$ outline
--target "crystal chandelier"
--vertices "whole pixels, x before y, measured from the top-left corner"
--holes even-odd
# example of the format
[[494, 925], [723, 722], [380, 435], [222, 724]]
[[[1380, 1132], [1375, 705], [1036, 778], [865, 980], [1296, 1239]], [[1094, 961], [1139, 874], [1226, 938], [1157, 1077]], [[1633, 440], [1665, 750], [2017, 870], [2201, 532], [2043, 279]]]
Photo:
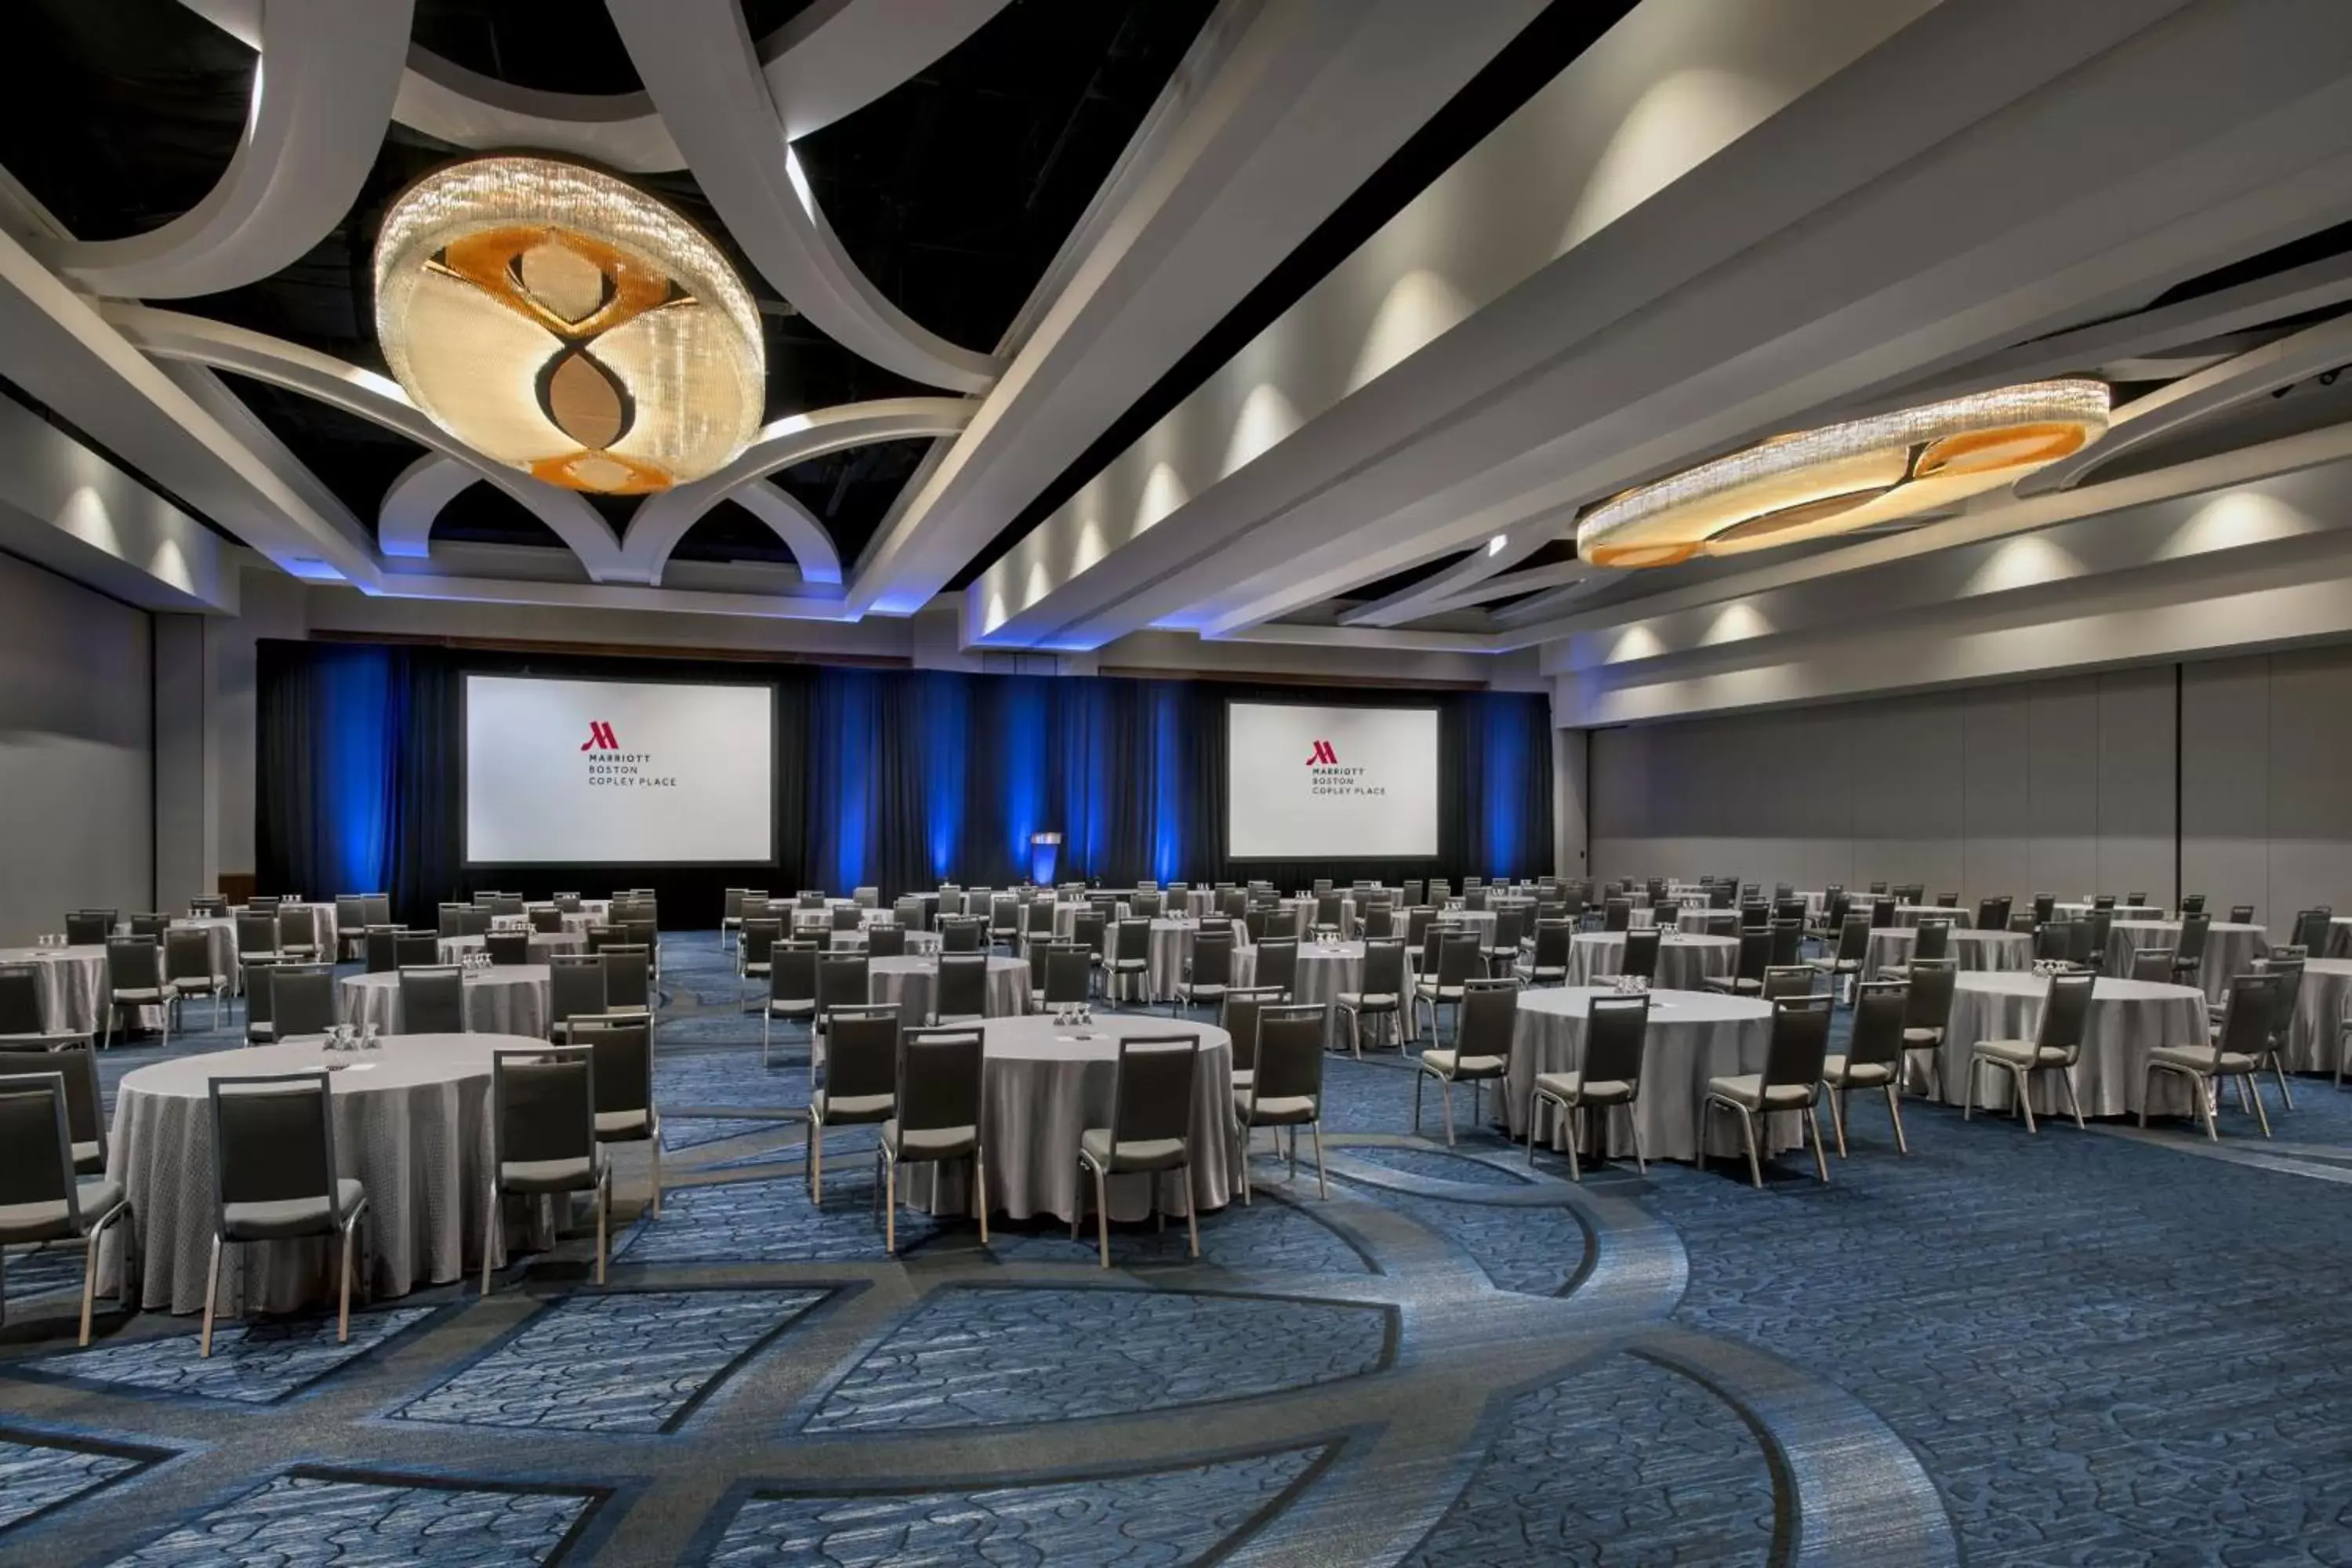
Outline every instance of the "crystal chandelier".
[[394, 204], [384, 221], [373, 256], [377, 332], [392, 373], [414, 402], [444, 429], [488, 457], [567, 489], [614, 494], [654, 492], [708, 475], [737, 456], [755, 436], [766, 400], [763, 344], [751, 298], [716, 247], [676, 213], [619, 180], [577, 165], [537, 157], [488, 157], [448, 167], [417, 183]]
[[1622, 493], [1595, 508], [1579, 521], [1576, 537], [1579, 556], [1597, 566], [1630, 568], [1675, 564], [1700, 555], [1726, 555], [1849, 531], [1929, 510], [2006, 483], [2081, 448], [2105, 433], [2110, 389], [2098, 380], [2069, 379], [2010, 386], [1780, 437]]

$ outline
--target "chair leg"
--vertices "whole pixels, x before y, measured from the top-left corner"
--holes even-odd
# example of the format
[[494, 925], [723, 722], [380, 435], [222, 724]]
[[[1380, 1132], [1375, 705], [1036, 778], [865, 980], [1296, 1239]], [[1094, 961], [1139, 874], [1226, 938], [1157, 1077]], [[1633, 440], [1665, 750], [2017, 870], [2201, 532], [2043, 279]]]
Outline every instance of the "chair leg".
[[2030, 1135], [2038, 1134], [2038, 1129], [2030, 1094], [2032, 1077], [2030, 1069], [2015, 1068], [2013, 1072], [2018, 1100]]
[[1971, 1056], [1968, 1064], [1964, 1100], [1964, 1121], [1971, 1120], [1975, 1100], [1975, 1091], [1979, 1076], [1978, 1058]]
[[500, 1215], [499, 1194], [494, 1182], [489, 1190], [484, 1231], [480, 1293], [486, 1300], [491, 1290], [492, 1261], [497, 1250], [497, 1241]]
[[663, 1208], [662, 1152], [660, 1130], [657, 1121], [652, 1129], [652, 1135], [650, 1139], [652, 1194], [650, 1207], [652, 1215], [657, 1219], [661, 1215]]
[[1535, 1163], [1535, 1148], [1537, 1133], [1541, 1117], [1542, 1096], [1531, 1093], [1528, 1110], [1528, 1121], [1526, 1134], [1528, 1164], [1531, 1169]]
[[975, 1201], [978, 1217], [981, 1239], [984, 1248], [989, 1245], [988, 1215], [989, 1211], [984, 1155], [976, 1147], [974, 1156]]
[[2155, 1064], [2149, 1063], [2143, 1071], [2143, 1081], [2142, 1104], [2137, 1115], [2137, 1124], [2140, 1130], [2146, 1130], [2147, 1123], [2147, 1108], [2157, 1070]]
[[1849, 1157], [1845, 1131], [1845, 1097], [1843, 1089], [1832, 1090], [1829, 1097], [1836, 1144], [1842, 1160]]
[[612, 1182], [609, 1163], [595, 1193], [596, 1245], [594, 1282], [601, 1287], [606, 1283], [608, 1240], [608, 1226]]
[[1319, 1112], [1318, 1107], [1318, 1119], [1309, 1126], [1315, 1155], [1318, 1183], [1318, 1197], [1324, 1201], [1328, 1201], [1328, 1173], [1326, 1170], [1323, 1148], [1320, 1139]]
[[354, 1215], [344, 1227], [342, 1238], [341, 1265], [339, 1286], [338, 1343], [348, 1343], [351, 1289], [353, 1268], [353, 1245], [356, 1234], [358, 1215]]
[[890, 1160], [886, 1152], [883, 1156], [884, 1176], [882, 1194], [885, 1211], [886, 1255], [895, 1255], [895, 1215], [896, 1212], [895, 1180], [896, 1161]]
[[1819, 1179], [1825, 1184], [1829, 1179], [1817, 1103], [1807, 1108], [1807, 1125], [1810, 1129]]
[[824, 1127], [822, 1121], [813, 1121], [809, 1133], [807, 1157], [813, 1205], [821, 1208], [823, 1201], [822, 1171]]
[[1646, 1177], [1646, 1164], [1641, 1142], [1637, 1102], [1629, 1100], [1624, 1106], [1628, 1118], [1631, 1139], [1636, 1158], [1638, 1173]]
[[1423, 1074], [1417, 1069], [1414, 1081], [1414, 1099], [1412, 1130], [1417, 1134], [1421, 1128]]
[[2208, 1086], [2200, 1080], [2194, 1086], [2208, 1133], [2210, 1142], [2218, 1142], [2218, 1133], [2215, 1100], [2218, 1096], [2205, 1092]]
[[1191, 1184], [1192, 1171], [1188, 1163], [1180, 1167], [1185, 1201], [1185, 1212], [1191, 1258], [1197, 1259], [1201, 1257], [1201, 1252], [1197, 1225], [1197, 1208]]
[[223, 1245], [221, 1237], [216, 1233], [212, 1241], [204, 1316], [200, 1338], [200, 1359], [208, 1359], [210, 1355], [216, 1307], [218, 1280]]
[[1097, 1200], [1099, 1260], [1101, 1268], [1108, 1269], [1110, 1266], [1108, 1240], [1108, 1215], [1107, 1178], [1105, 1173], [1098, 1168], [1095, 1172], [1095, 1183]]
[[1083, 1178], [1089, 1168], [1082, 1157], [1079, 1163], [1082, 1179], [1079, 1187], [1071, 1220], [1071, 1239], [1074, 1243], [1078, 1239], [1085, 1209], [1085, 1184]]
[[2294, 1109], [2288, 1075], [2284, 1072], [2283, 1056], [2274, 1050], [2270, 1057], [2271, 1065], [2282, 1094], [2284, 1110]]
[[80, 1309], [79, 1345], [86, 1348], [90, 1342], [97, 1261], [101, 1231], [94, 1226], [86, 1239], [84, 1276]]
[[772, 1009], [763, 1008], [762, 1047], [761, 1064], [764, 1069], [769, 1064], [771, 1037], [772, 1020]]
[[2263, 1136], [2267, 1141], [2271, 1136], [2271, 1130], [2260, 1092], [2259, 1079], [2250, 1073], [2246, 1079], [2246, 1087], [2252, 1101], [2253, 1110]]
[[1452, 1112], [1450, 1093], [1451, 1079], [1441, 1076], [1438, 1080], [1441, 1088], [1442, 1110], [1444, 1121], [1446, 1144], [1449, 1149], [1454, 1146], [1454, 1120]]
[[1907, 1156], [1908, 1150], [1899, 1106], [1900, 1096], [1895, 1084], [1890, 1083], [1885, 1088], [1885, 1095], [1899, 1155]]
[[1740, 1107], [1744, 1146], [1748, 1161], [1750, 1166], [1752, 1185], [1760, 1191], [1762, 1185], [1754, 1115], [1744, 1107]]
[[1572, 1182], [1581, 1183], [1580, 1145], [1582, 1141], [1580, 1124], [1584, 1117], [1583, 1108], [1580, 1105], [1563, 1105], [1562, 1110], [1568, 1138], [1568, 1149]]
[[2065, 1089], [2070, 1110], [2078, 1130], [2084, 1130], [2084, 1121], [2080, 1109], [2077, 1092], [2074, 1080], [2074, 1071], [2070, 1068], [2062, 1072], [2061, 1080]]

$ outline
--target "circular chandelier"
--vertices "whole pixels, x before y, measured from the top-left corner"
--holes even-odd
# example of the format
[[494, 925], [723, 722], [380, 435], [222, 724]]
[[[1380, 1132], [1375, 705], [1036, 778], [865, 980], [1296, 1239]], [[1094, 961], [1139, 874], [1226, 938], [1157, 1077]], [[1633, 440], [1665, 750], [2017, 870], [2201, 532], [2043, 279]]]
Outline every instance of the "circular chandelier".
[[441, 170], [411, 187], [387, 213], [373, 256], [377, 333], [394, 375], [414, 402], [440, 426], [486, 456], [562, 487], [612, 495], [649, 493], [709, 475], [738, 455], [756, 435], [766, 398], [763, 344], [751, 299], [716, 247], [676, 213], [619, 180], [577, 165], [538, 157], [487, 157]]
[[1619, 494], [1581, 518], [1575, 532], [1579, 556], [1596, 566], [1629, 568], [1675, 564], [1702, 555], [1727, 555], [1849, 531], [1932, 510], [2002, 484], [2078, 450], [2105, 433], [2110, 389], [2096, 380], [2069, 379], [2020, 384], [1782, 437]]

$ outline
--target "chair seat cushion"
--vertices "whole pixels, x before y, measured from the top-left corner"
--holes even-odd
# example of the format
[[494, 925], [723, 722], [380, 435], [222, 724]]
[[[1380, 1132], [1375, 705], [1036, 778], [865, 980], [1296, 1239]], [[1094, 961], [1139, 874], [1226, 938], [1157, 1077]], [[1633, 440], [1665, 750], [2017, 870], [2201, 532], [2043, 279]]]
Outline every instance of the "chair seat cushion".
[[1228, 985], [1224, 983], [1209, 982], [1198, 983], [1188, 980], [1178, 983], [1177, 990], [1181, 995], [1193, 999], [1220, 999], [1227, 993]]
[[1454, 1050], [1433, 1048], [1423, 1051], [1419, 1058], [1423, 1069], [1442, 1076], [1465, 1079], [1499, 1077], [1507, 1070], [1507, 1062], [1505, 1057], [1486, 1055], [1464, 1056]]
[[1245, 1125], [1256, 1126], [1305, 1124], [1319, 1120], [1317, 1099], [1311, 1096], [1269, 1097], [1258, 1100], [1253, 1107], [1248, 1089], [1237, 1088], [1234, 1093], [1234, 1111]]
[[1635, 1097], [1635, 1086], [1632, 1081], [1618, 1079], [1597, 1079], [1586, 1084], [1580, 1070], [1537, 1075], [1535, 1085], [1536, 1092], [1572, 1104], [1591, 1104], [1629, 1102]]
[[651, 1129], [651, 1114], [647, 1109], [639, 1109], [597, 1112], [594, 1119], [595, 1132], [599, 1138], [626, 1141], [648, 1136]]
[[1358, 1011], [1395, 1010], [1399, 1005], [1399, 996], [1392, 993], [1370, 993], [1341, 992], [1335, 997], [1338, 1005]]
[[767, 1005], [770, 1016], [782, 1018], [801, 1018], [813, 1017], [816, 1009], [814, 998], [771, 998]]
[[883, 1121], [881, 1135], [883, 1145], [900, 1162], [959, 1159], [971, 1155], [980, 1147], [976, 1125], [905, 1130], [895, 1118]]
[[2209, 1047], [2168, 1046], [2154, 1047], [2148, 1052], [2149, 1061], [2200, 1073], [2215, 1072], [2224, 1076], [2252, 1073], [2255, 1069], [2256, 1058], [2250, 1055], [2231, 1052], [2220, 1052], [2216, 1067], [2216, 1053]]
[[875, 1122], [887, 1120], [895, 1111], [895, 1094], [887, 1092], [862, 1096], [835, 1096], [824, 1090], [818, 1090], [811, 1095], [811, 1112], [817, 1121], [834, 1123]]
[[1081, 1155], [1097, 1168], [1115, 1173], [1171, 1169], [1190, 1163], [1187, 1140], [1177, 1138], [1140, 1141], [1123, 1141], [1118, 1145], [1116, 1161], [1111, 1160], [1111, 1131], [1107, 1128], [1088, 1128], [1082, 1132]]
[[2064, 1066], [2067, 1062], [2067, 1053], [2059, 1047], [2043, 1047], [2030, 1040], [1989, 1040], [1977, 1042], [1972, 1056], [1991, 1059], [2006, 1065], [2032, 1068]]
[[1748, 1110], [1802, 1109], [1812, 1101], [1814, 1091], [1813, 1085], [1775, 1084], [1768, 1090], [1763, 1085], [1761, 1073], [1711, 1078], [1706, 1084], [1707, 1098], [1725, 1100]]
[[1423, 979], [1415, 983], [1415, 993], [1421, 997], [1440, 1000], [1459, 1000], [1465, 993], [1461, 984], [1444, 985], [1433, 979]]
[[[311, 1196], [223, 1205], [220, 1218], [223, 1237], [234, 1241], [275, 1239], [329, 1232], [334, 1227], [334, 1207], [325, 1194]], [[335, 1203], [346, 1216], [365, 1199], [362, 1184], [354, 1178], [339, 1177]]]
[[1942, 1043], [1944, 1031], [1940, 1028], [1921, 1026], [1906, 1026], [1902, 1033], [1906, 1048], [1914, 1048], [1938, 1046]]
[[1844, 1055], [1832, 1054], [1824, 1058], [1822, 1081], [1836, 1087], [1879, 1087], [1894, 1081], [1894, 1069], [1889, 1064], [1875, 1062], [1854, 1062]]
[[500, 1190], [510, 1193], [549, 1193], [584, 1190], [594, 1186], [600, 1179], [605, 1163], [601, 1148], [589, 1156], [501, 1163], [498, 1173]]
[[[0, 1205], [0, 1241], [17, 1243], [61, 1238], [74, 1234], [66, 1203], [60, 1201]], [[121, 1184], [97, 1177], [77, 1183], [77, 1197], [84, 1226], [92, 1224], [123, 1201]]]
[[1246, 1089], [1255, 1084], [1255, 1068], [1236, 1068], [1231, 1075], [1232, 1083], [1236, 1090]]
[[94, 1141], [79, 1142], [72, 1144], [72, 1156], [78, 1173], [89, 1169], [95, 1169], [100, 1158], [101, 1147], [100, 1142]]

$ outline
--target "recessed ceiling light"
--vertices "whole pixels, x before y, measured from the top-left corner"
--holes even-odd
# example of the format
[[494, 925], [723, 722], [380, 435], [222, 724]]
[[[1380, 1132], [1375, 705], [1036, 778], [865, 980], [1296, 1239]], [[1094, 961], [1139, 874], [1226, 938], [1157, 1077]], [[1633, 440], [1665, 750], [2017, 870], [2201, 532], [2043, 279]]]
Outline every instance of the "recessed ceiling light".
[[1507, 534], [1498, 534], [1491, 538], [1486, 549], [1486, 553], [1490, 556], [1497, 554], [1507, 545]]

